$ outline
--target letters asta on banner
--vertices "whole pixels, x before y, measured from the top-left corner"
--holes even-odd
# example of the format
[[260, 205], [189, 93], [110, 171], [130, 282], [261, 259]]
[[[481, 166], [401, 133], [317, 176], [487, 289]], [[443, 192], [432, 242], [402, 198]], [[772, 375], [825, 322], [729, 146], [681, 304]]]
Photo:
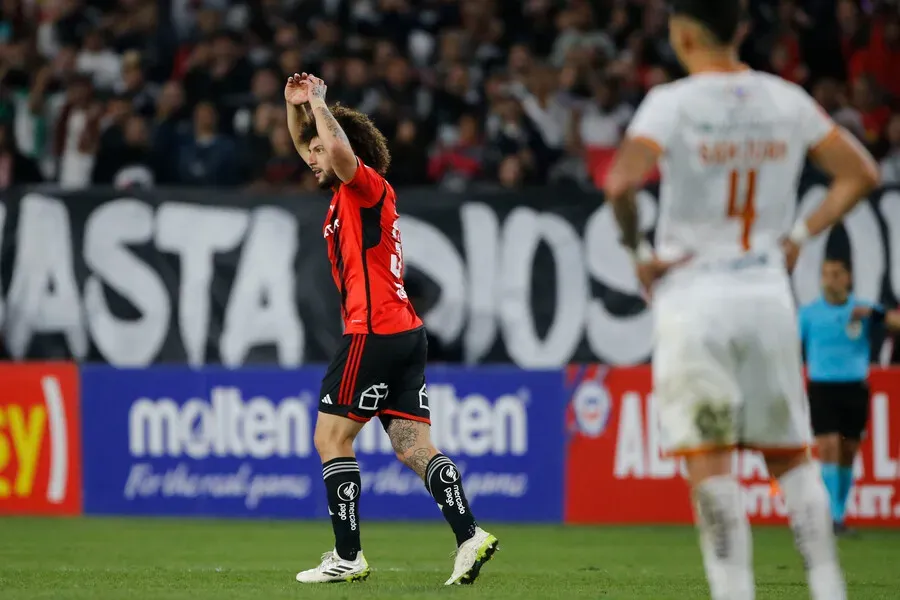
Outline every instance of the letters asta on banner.
[[[51, 334], [65, 341], [68, 350], [53, 355], [104, 361], [121, 366], [144, 366], [157, 362], [245, 364], [254, 348], [271, 347], [270, 360], [286, 367], [327, 360], [341, 323], [297, 300], [338, 305], [321, 250], [321, 213], [297, 208], [298, 200], [243, 198], [224, 207], [211, 202], [169, 202], [151, 194], [146, 199], [59, 197], [28, 193], [18, 201], [15, 221], [4, 226], [4, 259], [13, 267], [5, 272], [4, 343], [13, 358], [26, 357], [35, 336]], [[429, 330], [445, 344], [461, 348], [464, 362], [511, 362], [526, 368], [555, 368], [574, 361], [626, 365], [647, 361], [651, 351], [651, 315], [641, 301], [629, 258], [621, 248], [611, 209], [593, 195], [577, 192], [510, 207], [510, 196], [472, 196], [443, 198], [440, 207], [422, 205], [428, 199], [412, 191], [404, 195], [402, 224], [406, 265], [436, 285], [435, 303], [423, 314]], [[887, 244], [888, 239], [900, 239], [900, 191], [889, 190], [858, 206], [844, 222], [855, 271], [855, 291], [860, 298], [893, 304], [900, 296], [900, 244]], [[793, 281], [799, 302], [810, 301], [819, 291], [819, 268], [826, 251], [827, 235], [805, 246]], [[657, 203], [651, 192], [639, 193], [642, 230], [651, 231], [656, 223]], [[825, 186], [813, 184], [801, 194], [798, 214], [807, 216], [824, 198]], [[7, 220], [6, 207], [0, 204], [0, 219]], [[128, 310], [114, 310], [116, 301]]]
[[[125, 197], [98, 205], [79, 226], [62, 199], [30, 193], [21, 199], [13, 239], [15, 258], [2, 313], [5, 324], [4, 346], [15, 359], [24, 357], [35, 334], [59, 334], [68, 345], [68, 356], [86, 360], [91, 342], [107, 362], [123, 366], [145, 366], [161, 360], [204, 364], [210, 339], [216, 254], [239, 251], [217, 341], [220, 362], [232, 366], [242, 365], [252, 347], [263, 344], [274, 345], [281, 365], [296, 365], [303, 362], [305, 330], [294, 300], [295, 262], [298, 240], [296, 216], [276, 206], [251, 210], [170, 202], [159, 205]], [[164, 357], [163, 346], [174, 328], [181, 342], [182, 351], [178, 357]], [[131, 319], [115, 314], [109, 299], [113, 293], [131, 307]], [[147, 247], [153, 259], [145, 259], [136, 248]], [[6, 220], [6, 208], [0, 204], [0, 228]]]

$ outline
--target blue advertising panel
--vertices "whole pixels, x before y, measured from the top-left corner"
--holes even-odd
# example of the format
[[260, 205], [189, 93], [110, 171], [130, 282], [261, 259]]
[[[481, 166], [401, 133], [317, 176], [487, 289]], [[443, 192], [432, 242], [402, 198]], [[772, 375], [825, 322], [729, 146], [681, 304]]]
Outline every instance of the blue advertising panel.
[[[219, 368], [158, 367], [131, 370], [102, 366], [82, 367], [85, 512], [91, 514], [185, 515], [233, 517], [328, 518], [320, 463], [312, 443], [322, 369]], [[530, 372], [508, 367], [470, 369], [430, 368], [428, 391], [434, 443], [458, 464], [476, 517], [485, 521], [560, 521], [562, 516], [564, 404], [561, 372]], [[419, 478], [396, 460], [389, 440], [377, 420], [365, 426], [356, 443], [364, 491], [359, 510], [365, 519], [439, 519], [441, 514]]]

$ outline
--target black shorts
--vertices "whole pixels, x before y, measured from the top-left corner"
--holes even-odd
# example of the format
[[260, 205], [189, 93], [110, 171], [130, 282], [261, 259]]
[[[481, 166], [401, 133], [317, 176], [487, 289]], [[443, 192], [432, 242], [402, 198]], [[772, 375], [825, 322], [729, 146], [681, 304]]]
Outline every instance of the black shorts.
[[869, 418], [869, 391], [867, 383], [863, 382], [809, 382], [808, 389], [812, 427], [815, 435], [839, 433], [846, 439], [861, 440]]
[[391, 418], [402, 418], [430, 424], [430, 412], [425, 382], [425, 372], [427, 352], [427, 338], [423, 327], [394, 335], [359, 334], [345, 335], [323, 379], [320, 394], [319, 411], [365, 422], [377, 415], [386, 427]]

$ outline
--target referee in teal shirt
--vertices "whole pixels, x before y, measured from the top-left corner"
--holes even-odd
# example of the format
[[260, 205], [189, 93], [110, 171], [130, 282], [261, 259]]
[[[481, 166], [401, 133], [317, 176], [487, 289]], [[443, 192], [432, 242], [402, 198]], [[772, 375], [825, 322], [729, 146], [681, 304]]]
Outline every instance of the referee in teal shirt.
[[827, 258], [822, 268], [822, 297], [801, 308], [799, 314], [800, 334], [806, 357], [809, 382], [808, 389], [812, 426], [822, 464], [822, 475], [830, 496], [832, 515], [836, 534], [845, 533], [845, 507], [853, 481], [853, 463], [868, 421], [869, 409], [868, 373], [870, 360], [871, 334], [873, 327], [882, 324], [892, 331], [900, 330], [900, 313], [884, 311], [882, 307], [856, 299], [851, 292], [852, 275], [848, 262]]

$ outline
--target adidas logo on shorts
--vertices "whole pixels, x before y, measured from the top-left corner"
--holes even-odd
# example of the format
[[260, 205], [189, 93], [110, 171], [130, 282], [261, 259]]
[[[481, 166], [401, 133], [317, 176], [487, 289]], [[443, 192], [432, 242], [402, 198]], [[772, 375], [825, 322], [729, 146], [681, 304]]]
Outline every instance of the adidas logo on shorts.
[[333, 403], [330, 397], [330, 394], [326, 394], [321, 400], [321, 403], [324, 404], [333, 405]]

